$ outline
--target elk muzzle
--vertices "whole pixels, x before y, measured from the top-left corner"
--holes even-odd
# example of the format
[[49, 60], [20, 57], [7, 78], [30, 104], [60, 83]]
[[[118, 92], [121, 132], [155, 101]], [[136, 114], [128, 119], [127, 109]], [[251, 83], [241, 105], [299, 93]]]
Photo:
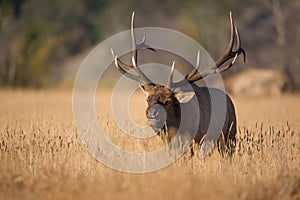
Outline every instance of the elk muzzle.
[[159, 104], [156, 104], [149, 106], [146, 111], [146, 115], [148, 120], [148, 124], [156, 131], [160, 131], [164, 126], [167, 118], [167, 112], [164, 107], [163, 105]]

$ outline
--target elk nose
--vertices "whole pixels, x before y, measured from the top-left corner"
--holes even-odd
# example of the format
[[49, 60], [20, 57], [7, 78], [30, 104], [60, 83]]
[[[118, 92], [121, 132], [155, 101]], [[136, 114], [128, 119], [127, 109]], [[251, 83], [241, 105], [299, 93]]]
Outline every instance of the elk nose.
[[162, 105], [158, 104], [155, 104], [147, 108], [146, 113], [147, 118], [150, 119], [155, 119], [165, 121], [167, 117], [167, 113], [165, 109]]
[[158, 110], [157, 110], [156, 106], [151, 106], [150, 108], [149, 106], [146, 112], [147, 118], [157, 118], [159, 114]]

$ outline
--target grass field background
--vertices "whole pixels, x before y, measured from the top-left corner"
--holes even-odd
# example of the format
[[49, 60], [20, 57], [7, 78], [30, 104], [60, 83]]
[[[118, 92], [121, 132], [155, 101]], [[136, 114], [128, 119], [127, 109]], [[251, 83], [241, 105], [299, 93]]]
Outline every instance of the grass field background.
[[[1, 89], [0, 97], [0, 200], [15, 199], [300, 199], [300, 95], [286, 95], [275, 97], [232, 97], [236, 107], [238, 119], [237, 151], [231, 159], [222, 158], [217, 151], [204, 160], [200, 160], [195, 156], [191, 158], [185, 155], [168, 167], [155, 172], [143, 174], [130, 174], [117, 171], [110, 168], [95, 160], [84, 147], [77, 135], [72, 115], [72, 91], [42, 90], [38, 91], [28, 90], [7, 90]], [[111, 91], [98, 91], [96, 98], [96, 109], [100, 124], [112, 142], [124, 149], [131, 151], [152, 151], [162, 145], [161, 140], [157, 137], [146, 140], [136, 140], [121, 132], [114, 122], [109, 106], [110, 100]], [[141, 93], [135, 93], [131, 99], [129, 105], [131, 117], [136, 123], [145, 124], [145, 99]]]

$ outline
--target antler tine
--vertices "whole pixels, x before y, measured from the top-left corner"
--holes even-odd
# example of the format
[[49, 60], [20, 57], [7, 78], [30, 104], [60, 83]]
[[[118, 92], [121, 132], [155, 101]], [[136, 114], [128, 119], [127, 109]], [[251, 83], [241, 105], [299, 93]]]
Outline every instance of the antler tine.
[[[231, 62], [224, 67], [220, 68], [219, 68], [215, 71], [213, 72], [215, 73], [210, 73], [213, 74], [214, 74], [218, 72], [219, 73], [221, 73], [227, 70], [234, 64], [235, 64], [236, 60], [237, 60], [238, 54], [235, 54], [235, 56]], [[210, 75], [209, 73], [204, 76]]]
[[[185, 77], [189, 83], [192, 83], [196, 81], [204, 78], [205, 76], [218, 73], [221, 73], [227, 70], [236, 62], [237, 58], [240, 54], [243, 54], [244, 59], [244, 63], [246, 59], [246, 54], [244, 50], [241, 46], [241, 41], [238, 30], [234, 23], [233, 17], [231, 12], [229, 13], [230, 17], [230, 38], [228, 46], [223, 55], [218, 58], [215, 62], [213, 66], [207, 68], [207, 69], [200, 73], [195, 69], [185, 76]], [[173, 82], [173, 87], [179, 87], [186, 84], [186, 80], [181, 80], [181, 81], [174, 83]], [[233, 60], [228, 64], [227, 65], [222, 67], [226, 62], [231, 59]], [[236, 43], [237, 49], [233, 50], [235, 40], [236, 38]], [[200, 66], [196, 67], [197, 68]]]
[[156, 52], [156, 50], [150, 46], [146, 44], [146, 37], [144, 34], [142, 41], [138, 44], [136, 44], [136, 48], [139, 49], [144, 49], [142, 48], [146, 49]]
[[[145, 43], [146, 39], [144, 35], [142, 42], [139, 44], [136, 43], [134, 28], [134, 18], [135, 14], [133, 11], [132, 15], [131, 20], [131, 32], [132, 52], [132, 65], [130, 65], [126, 64], [117, 57], [115, 53], [112, 48], [111, 51], [112, 55], [115, 60], [115, 64], [117, 68], [121, 71], [121, 73], [134, 80], [137, 81], [142, 84], [152, 83], [152, 81], [143, 73], [138, 65], [138, 50], [144, 48], [154, 51], [157, 51]], [[126, 72], [131, 69], [134, 69], [137, 74], [138, 75], [136, 75]]]
[[201, 74], [197, 71], [200, 69], [200, 52], [202, 51], [198, 50], [196, 64], [196, 66], [190, 73], [186, 74], [185, 78], [184, 78], [180, 81], [173, 83], [172, 82], [172, 87], [174, 88], [179, 87], [187, 83], [187, 81], [193, 80], [196, 75], [200, 75]]
[[173, 83], [174, 70], [175, 66], [175, 61], [173, 61], [170, 73], [169, 78], [167, 84], [167, 88], [170, 88], [171, 90]]
[[132, 12], [131, 23], [131, 31], [132, 47], [132, 55], [135, 59], [136, 64], [137, 62], [137, 50], [135, 37], [134, 28], [134, 20], [135, 12]]
[[116, 54], [115, 53], [113, 49], [111, 47], [111, 53], [113, 58], [115, 59], [116, 56], [117, 58], [117, 63], [116, 67], [118, 68], [120, 67], [124, 69], [122, 70], [128, 71], [126, 70], [134, 69], [134, 67], [126, 64], [120, 60]]
[[198, 50], [197, 57], [196, 66], [191, 73], [187, 74], [186, 78], [187, 80], [196, 74], [200, 68], [200, 50]]
[[111, 49], [111, 53], [113, 58], [115, 58], [115, 53], [112, 47]]
[[218, 58], [216, 62], [215, 61], [215, 66], [218, 68], [220, 66], [225, 62], [226, 62], [228, 58], [231, 54], [233, 48], [235, 35], [235, 25], [232, 15], [232, 13], [231, 10], [229, 14], [230, 18], [230, 38], [229, 43], [227, 47], [227, 48], [222, 56]]
[[210, 75], [214, 74], [221, 73], [227, 70], [234, 64], [235, 64], [236, 60], [237, 60], [238, 54], [235, 54], [235, 56], [231, 62], [227, 65], [225, 67], [219, 68], [209, 69], [205, 71], [204, 71], [200, 74], [198, 74], [198, 77], [192, 77], [192, 81], [196, 81], [200, 79], [202, 79], [207, 76]]
[[243, 59], [245, 63], [246, 61], [246, 54], [245, 50], [241, 47], [241, 42], [239, 32], [237, 27], [235, 27], [235, 31], [237, 40], [237, 49], [236, 51], [238, 54], [242, 53], [243, 55]]
[[[140, 76], [142, 80], [146, 85], [146, 83], [150, 83], [152, 82], [141, 70], [138, 65], [138, 51], [137, 47], [139, 46], [136, 42], [135, 34], [134, 29], [134, 20], [135, 12], [132, 13], [131, 24], [131, 29], [132, 47], [132, 63], [137, 72]], [[146, 37], [144, 36], [143, 40], [141, 44], [145, 44]]]
[[[122, 67], [119, 65], [121, 63], [117, 56], [118, 55], [114, 56], [114, 59], [115, 65], [122, 74], [123, 74], [129, 78], [135, 81], [140, 82], [141, 82], [141, 80], [139, 76], [135, 75], [134, 75], [130, 73]], [[114, 53], [113, 50], [112, 53]]]
[[132, 60], [134, 67], [132, 66], [130, 66], [122, 62], [115, 53], [113, 49], [111, 47], [111, 52], [114, 59], [115, 66], [117, 67], [120, 72], [129, 78], [140, 83], [144, 83], [143, 82], [140, 76], [139, 75], [135, 75], [131, 73], [129, 73], [127, 69], [123, 69], [126, 68], [134, 69], [134, 68], [136, 65], [133, 58], [133, 62]]
[[198, 71], [200, 67], [200, 50], [198, 50], [197, 55], [196, 68]]
[[132, 63], [135, 68], [137, 67], [136, 62], [134, 57], [132, 55]]

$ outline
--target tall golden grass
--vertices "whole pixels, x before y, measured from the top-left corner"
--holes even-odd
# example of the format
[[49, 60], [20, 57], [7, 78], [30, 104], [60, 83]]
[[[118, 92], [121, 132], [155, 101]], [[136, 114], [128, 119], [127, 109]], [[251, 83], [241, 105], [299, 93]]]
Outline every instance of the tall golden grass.
[[[300, 199], [300, 95], [271, 98], [257, 98], [233, 97], [237, 112], [238, 120], [237, 150], [231, 159], [221, 157], [217, 151], [210, 156], [203, 160], [185, 155], [168, 167], [155, 172], [144, 174], [130, 174], [117, 171], [110, 168], [95, 160], [84, 147], [77, 135], [72, 116], [72, 94], [68, 91], [22, 91], [0, 90], [0, 200], [15, 199]], [[100, 124], [112, 142], [124, 149], [131, 151], [152, 151], [163, 144], [158, 137], [137, 141], [122, 133], [116, 125], [108, 108], [101, 105], [110, 101], [110, 90], [96, 96], [97, 103], [96, 108]], [[145, 101], [140, 93], [136, 93], [132, 98], [129, 105], [132, 119], [141, 124], [145, 123], [144, 115]]]

